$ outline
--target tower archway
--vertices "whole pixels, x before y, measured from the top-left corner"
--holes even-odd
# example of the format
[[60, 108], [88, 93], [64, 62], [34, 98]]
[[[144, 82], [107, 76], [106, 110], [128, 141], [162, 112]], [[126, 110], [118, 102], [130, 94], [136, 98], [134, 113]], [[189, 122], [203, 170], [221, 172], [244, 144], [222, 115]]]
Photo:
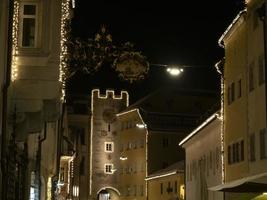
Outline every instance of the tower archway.
[[101, 200], [119, 200], [120, 193], [116, 188], [110, 187], [104, 187], [106, 188], [101, 188], [98, 192], [97, 194], [98, 198], [96, 199]]

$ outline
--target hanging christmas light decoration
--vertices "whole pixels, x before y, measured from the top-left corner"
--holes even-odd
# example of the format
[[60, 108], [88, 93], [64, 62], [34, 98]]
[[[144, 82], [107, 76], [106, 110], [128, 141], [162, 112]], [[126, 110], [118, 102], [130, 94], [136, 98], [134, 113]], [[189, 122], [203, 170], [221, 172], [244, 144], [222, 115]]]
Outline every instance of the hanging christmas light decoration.
[[14, 1], [14, 11], [13, 16], [12, 33], [12, 58], [11, 79], [13, 81], [15, 81], [17, 78], [18, 71], [17, 67], [17, 63], [18, 45], [18, 37], [19, 13], [19, 3], [18, 1]]
[[61, 82], [62, 86], [62, 97], [61, 99], [63, 100], [65, 96], [65, 89], [66, 79], [68, 76], [69, 71], [67, 70], [68, 54], [68, 46], [67, 46], [69, 38], [70, 30], [71, 17], [70, 0], [64, 0], [62, 1], [61, 10], [61, 35], [60, 48], [61, 46], [60, 53], [60, 66], [59, 81]]
[[106, 26], [103, 25], [98, 33], [96, 34], [94, 39], [82, 40], [80, 38], [76, 38], [68, 41], [68, 47], [69, 51], [68, 58], [69, 58], [67, 67], [69, 76], [74, 75], [77, 71], [81, 71], [85, 73], [92, 74], [98, 70], [106, 63], [110, 64], [115, 70], [122, 79], [130, 82], [131, 83], [138, 80], [144, 78], [149, 69], [149, 65], [145, 57], [141, 55], [141, 53], [134, 50], [134, 45], [128, 42], [121, 45], [114, 45], [111, 34], [107, 30]]

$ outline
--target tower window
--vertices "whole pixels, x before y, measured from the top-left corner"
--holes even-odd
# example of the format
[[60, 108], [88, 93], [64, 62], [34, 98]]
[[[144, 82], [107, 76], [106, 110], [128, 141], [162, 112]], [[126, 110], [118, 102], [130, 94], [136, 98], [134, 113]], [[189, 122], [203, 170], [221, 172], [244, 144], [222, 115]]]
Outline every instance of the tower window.
[[104, 172], [107, 174], [113, 174], [113, 164], [105, 164], [104, 167]]
[[114, 143], [112, 142], [105, 142], [105, 152], [113, 152], [114, 150]]

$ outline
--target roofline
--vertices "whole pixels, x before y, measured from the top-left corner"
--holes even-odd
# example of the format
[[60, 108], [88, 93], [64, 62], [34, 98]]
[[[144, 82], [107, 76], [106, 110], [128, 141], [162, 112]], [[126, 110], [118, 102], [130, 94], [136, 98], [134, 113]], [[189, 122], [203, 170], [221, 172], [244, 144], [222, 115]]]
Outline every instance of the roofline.
[[150, 176], [145, 178], [146, 181], [153, 180], [154, 179], [161, 178], [173, 175], [180, 173], [182, 173], [185, 171], [181, 170], [175, 170], [170, 172], [154, 175]]
[[195, 135], [206, 126], [215, 119], [218, 118], [219, 118], [219, 116], [218, 112], [216, 112], [207, 119], [200, 125], [195, 129], [188, 135], [179, 143], [179, 146], [182, 146], [184, 144]]
[[118, 117], [122, 116], [123, 115], [128, 114], [128, 113], [136, 111], [139, 112], [139, 108], [136, 108], [129, 110], [122, 112], [121, 112], [115, 115]]
[[222, 35], [219, 39], [218, 41], [218, 45], [223, 48], [224, 48], [224, 45], [222, 43], [226, 36], [232, 29], [234, 26], [243, 15], [243, 14], [247, 13], [247, 9], [246, 8], [244, 9], [238, 13], [238, 14], [234, 19], [231, 24], [230, 24]]

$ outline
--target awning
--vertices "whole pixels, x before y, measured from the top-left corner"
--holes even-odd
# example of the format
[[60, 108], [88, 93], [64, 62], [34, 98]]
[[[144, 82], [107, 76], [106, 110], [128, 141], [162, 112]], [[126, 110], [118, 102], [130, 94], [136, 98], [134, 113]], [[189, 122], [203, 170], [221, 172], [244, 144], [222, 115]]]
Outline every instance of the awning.
[[233, 181], [213, 187], [210, 187], [209, 190], [214, 191], [234, 192], [241, 193], [260, 193], [267, 192], [267, 173], [263, 173], [256, 175], [247, 177]]

